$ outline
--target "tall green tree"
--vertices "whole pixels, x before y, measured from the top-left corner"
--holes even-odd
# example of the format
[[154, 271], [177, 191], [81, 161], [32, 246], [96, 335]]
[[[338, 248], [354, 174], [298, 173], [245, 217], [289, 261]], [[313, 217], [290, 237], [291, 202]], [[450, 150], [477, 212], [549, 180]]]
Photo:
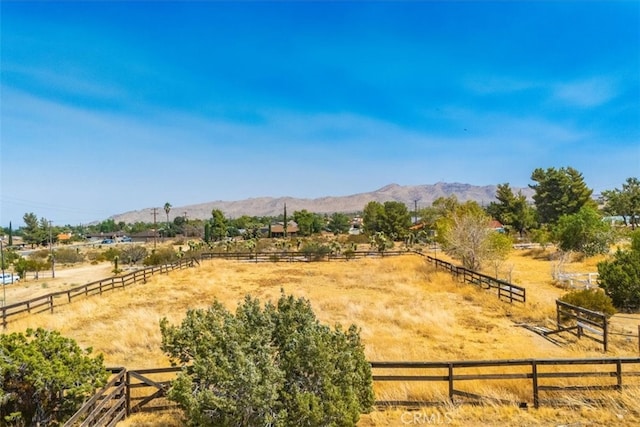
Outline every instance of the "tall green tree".
[[169, 202], [166, 202], [164, 205], [164, 210], [166, 214], [166, 218], [167, 230], [171, 229], [170, 228], [169, 218], [169, 214], [171, 210], [172, 206]]
[[412, 224], [411, 214], [405, 204], [397, 201], [388, 201], [383, 204], [373, 201], [365, 206], [363, 213], [363, 227], [365, 232], [371, 236], [380, 231], [393, 240], [400, 240], [406, 237]]
[[382, 230], [382, 225], [384, 217], [384, 208], [382, 204], [375, 201], [371, 201], [366, 204], [363, 211], [363, 229], [367, 234], [372, 235], [377, 232]]
[[211, 236], [212, 240], [219, 241], [224, 239], [227, 235], [227, 224], [226, 219], [223, 212], [219, 209], [213, 209], [211, 213], [213, 217], [210, 219], [211, 231]]
[[233, 314], [217, 301], [207, 310], [190, 310], [180, 326], [170, 325], [166, 319], [161, 320], [162, 348], [174, 363], [183, 368], [169, 391], [169, 398], [176, 401], [184, 408], [188, 425], [201, 427], [214, 426], [355, 426], [361, 413], [369, 411], [373, 403], [372, 380], [370, 366], [366, 359], [357, 328], [353, 326], [346, 331], [339, 327], [333, 329], [320, 323], [315, 316], [308, 300], [282, 295], [275, 306], [269, 302], [262, 307], [258, 300], [247, 296]]
[[630, 225], [634, 231], [638, 226], [640, 222], [640, 179], [630, 176], [622, 186], [622, 189], [607, 190], [602, 192], [602, 197], [605, 203], [604, 210], [609, 215], [622, 217], [625, 226]]
[[561, 216], [575, 214], [584, 206], [596, 207], [596, 203], [592, 198], [593, 191], [586, 186], [582, 173], [571, 167], [557, 169], [552, 167], [545, 170], [538, 168], [533, 171], [530, 179], [537, 183], [528, 185], [535, 191], [534, 198], [538, 219], [541, 224], [555, 224]]
[[535, 218], [535, 211], [529, 204], [525, 195], [520, 191], [515, 195], [508, 183], [497, 185], [496, 196], [497, 202], [491, 202], [487, 208], [487, 213], [503, 224], [516, 231], [522, 237], [525, 231], [530, 229], [536, 225]]
[[299, 211], [295, 211], [293, 214], [293, 220], [297, 223], [298, 227], [298, 233], [302, 236], [310, 236], [313, 234], [318, 233], [322, 231], [323, 225], [322, 217], [317, 214], [310, 212], [305, 209]]
[[395, 201], [388, 201], [383, 204], [383, 214], [382, 229], [381, 231], [394, 240], [399, 240], [403, 239], [408, 235], [409, 229], [412, 225], [411, 213], [404, 203]]
[[343, 213], [336, 212], [331, 215], [327, 227], [329, 231], [336, 235], [341, 234], [345, 234], [349, 231], [351, 224], [351, 220], [349, 216]]
[[41, 223], [37, 217], [34, 213], [27, 213], [22, 217], [25, 224], [22, 230], [23, 238], [25, 243], [29, 244], [33, 247], [37, 245], [45, 244], [48, 239], [47, 231], [46, 227], [43, 228]]

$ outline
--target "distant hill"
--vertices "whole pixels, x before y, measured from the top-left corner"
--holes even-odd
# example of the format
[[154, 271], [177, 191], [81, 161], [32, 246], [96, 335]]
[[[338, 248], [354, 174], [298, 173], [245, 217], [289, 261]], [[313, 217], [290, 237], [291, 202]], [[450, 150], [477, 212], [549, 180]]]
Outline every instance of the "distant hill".
[[[303, 209], [316, 213], [326, 213], [330, 214], [335, 212], [352, 213], [362, 211], [366, 204], [371, 201], [377, 201], [383, 203], [387, 201], [396, 201], [405, 203], [412, 212], [417, 199], [418, 208], [429, 207], [436, 198], [454, 195], [462, 202], [470, 200], [486, 205], [495, 200], [497, 185], [480, 186], [458, 183], [437, 183], [432, 185], [403, 186], [395, 184], [391, 184], [374, 191], [346, 196], [334, 197], [330, 196], [312, 199], [308, 199], [288, 197], [266, 197], [252, 198], [236, 201], [217, 201], [185, 206], [172, 206], [169, 217], [171, 221], [177, 216], [186, 215], [188, 219], [209, 219], [213, 209], [220, 209], [228, 218], [235, 218], [243, 215], [254, 216], [277, 216], [283, 212], [283, 207], [286, 202], [289, 214]], [[112, 216], [116, 222], [123, 221], [127, 223], [142, 222], [149, 222], [152, 217], [153, 207], [141, 210], [128, 212]], [[514, 194], [521, 190], [529, 199], [534, 194], [530, 188], [513, 188]], [[163, 208], [158, 206], [158, 222], [164, 221], [166, 217]]]

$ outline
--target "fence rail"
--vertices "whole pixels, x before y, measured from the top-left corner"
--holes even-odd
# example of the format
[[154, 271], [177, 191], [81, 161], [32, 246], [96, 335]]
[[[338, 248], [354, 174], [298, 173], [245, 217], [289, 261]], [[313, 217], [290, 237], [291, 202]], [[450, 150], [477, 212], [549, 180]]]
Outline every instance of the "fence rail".
[[306, 253], [298, 251], [279, 251], [277, 252], [205, 252], [200, 255], [200, 259], [206, 260], [215, 259], [224, 259], [240, 261], [259, 262], [287, 262], [348, 261], [353, 259], [366, 258], [376, 258], [412, 254], [415, 252], [405, 251], [347, 251], [339, 253]]
[[129, 391], [129, 387], [127, 381], [127, 370], [124, 368], [110, 368], [113, 375], [110, 381], [82, 406], [64, 425], [64, 427], [71, 427], [75, 426], [90, 427], [114, 426], [120, 421], [128, 416], [127, 405]]
[[355, 251], [343, 253], [313, 254], [306, 254], [295, 251], [282, 251], [280, 252], [207, 252], [201, 254], [200, 259], [222, 259], [252, 262], [298, 262], [321, 261], [346, 261], [359, 258], [384, 257], [406, 255], [418, 255], [424, 257], [438, 268], [446, 270], [464, 282], [476, 285], [486, 289], [495, 291], [499, 299], [507, 301], [526, 303], [526, 288], [510, 283], [439, 259], [430, 255], [426, 255], [416, 251]]
[[556, 300], [556, 330], [546, 332], [545, 335], [555, 334], [561, 332], [569, 332], [580, 338], [584, 336], [603, 345], [604, 352], [608, 351], [608, 340], [609, 330], [608, 319], [605, 314], [570, 304], [560, 300]]
[[147, 279], [156, 274], [167, 273], [174, 270], [193, 266], [194, 260], [180, 260], [175, 263], [166, 265], [149, 267], [132, 272], [124, 275], [112, 277], [92, 282], [65, 290], [51, 293], [27, 300], [7, 305], [0, 307], [0, 315], [3, 328], [6, 328], [8, 322], [26, 313], [33, 314], [49, 311], [53, 313], [54, 307], [69, 303], [74, 299], [81, 296], [87, 296], [101, 294], [104, 292], [125, 287], [138, 282], [146, 282]]
[[463, 282], [476, 285], [488, 290], [492, 290], [496, 292], [499, 299], [503, 300], [507, 300], [511, 303], [516, 302], [526, 303], [526, 288], [471, 270], [461, 266], [457, 266], [429, 255], [423, 255], [426, 259], [438, 268], [446, 270]]
[[[399, 383], [408, 395], [421, 383], [431, 383], [433, 390], [445, 388], [445, 393], [433, 393], [437, 396], [448, 396], [448, 402], [439, 398], [433, 401], [419, 400], [376, 400], [376, 407], [400, 406], [405, 407], [470, 403], [477, 404], [517, 404], [522, 408], [573, 404], [582, 396], [584, 400], [592, 400], [590, 393], [596, 391], [604, 393], [620, 391], [630, 388], [640, 388], [640, 358], [599, 358], [595, 359], [511, 359], [503, 360], [412, 362], [371, 362], [374, 386], [384, 383]], [[177, 367], [134, 370], [114, 367], [114, 379], [91, 398], [64, 426], [112, 426], [124, 417], [137, 412], [154, 412], [178, 407], [166, 399], [166, 392], [181, 369]], [[517, 382], [517, 389], [523, 392], [518, 396], [523, 400], [515, 402], [478, 394], [476, 390], [488, 390], [491, 382]], [[557, 399], [558, 392], [571, 395], [571, 399]], [[464, 390], [464, 385], [475, 381], [472, 391]], [[422, 384], [420, 389], [423, 393], [425, 388]]]

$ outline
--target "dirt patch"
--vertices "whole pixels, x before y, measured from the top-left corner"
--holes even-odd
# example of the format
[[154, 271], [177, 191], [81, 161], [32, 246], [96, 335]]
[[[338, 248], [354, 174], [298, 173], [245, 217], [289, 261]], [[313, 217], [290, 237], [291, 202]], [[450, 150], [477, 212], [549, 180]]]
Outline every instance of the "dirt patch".
[[27, 300], [58, 291], [70, 289], [70, 288], [113, 276], [112, 270], [113, 266], [111, 263], [106, 262], [97, 264], [86, 264], [75, 267], [66, 267], [55, 269], [55, 278], [52, 278], [52, 272], [48, 271], [42, 274], [38, 279], [30, 278], [24, 279], [15, 284], [6, 286], [2, 295], [0, 295], [1, 300], [6, 294], [6, 303], [10, 304]]

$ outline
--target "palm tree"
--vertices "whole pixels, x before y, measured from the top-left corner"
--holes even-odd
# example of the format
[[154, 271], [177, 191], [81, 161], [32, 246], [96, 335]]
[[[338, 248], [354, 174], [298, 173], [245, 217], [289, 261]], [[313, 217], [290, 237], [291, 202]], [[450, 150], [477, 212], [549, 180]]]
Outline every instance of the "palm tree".
[[168, 202], [167, 201], [164, 205], [164, 210], [166, 214], [167, 221], [167, 234], [169, 231], [169, 215], [172, 205]]

